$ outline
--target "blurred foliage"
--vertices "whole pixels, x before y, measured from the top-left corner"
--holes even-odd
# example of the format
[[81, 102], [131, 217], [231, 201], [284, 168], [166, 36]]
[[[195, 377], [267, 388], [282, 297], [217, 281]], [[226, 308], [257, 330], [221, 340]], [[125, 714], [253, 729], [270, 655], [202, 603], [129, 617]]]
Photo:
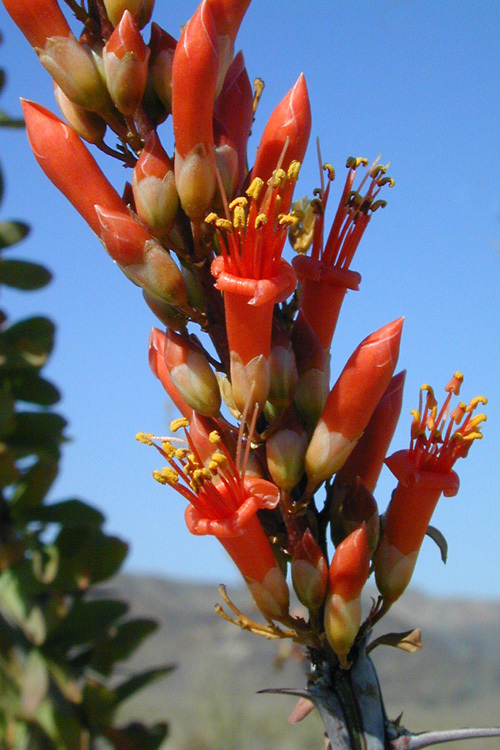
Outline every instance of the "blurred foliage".
[[[168, 673], [172, 667], [162, 666], [135, 675], [114, 677], [115, 666], [126, 659], [157, 626], [156, 620], [127, 618], [128, 606], [124, 601], [100, 597], [94, 585], [115, 575], [127, 554], [127, 544], [103, 530], [104, 517], [98, 510], [76, 498], [46, 505], [46, 496], [58, 474], [66, 420], [50, 408], [60, 400], [59, 390], [41, 374], [54, 345], [54, 324], [45, 317], [32, 317], [11, 324], [0, 310], [0, 747], [6, 750], [89, 750], [104, 738], [109, 746], [122, 750], [157, 750], [167, 734], [167, 724], [159, 723], [149, 727], [137, 722], [118, 727], [113, 724], [118, 708], [139, 689]], [[0, 221], [0, 283], [20, 290], [34, 290], [45, 286], [51, 280], [51, 273], [40, 264], [3, 256], [29, 233], [28, 225], [19, 221]], [[0, 110], [0, 127], [18, 127], [23, 124]], [[0, 70], [0, 92], [6, 75]], [[0, 171], [0, 202], [3, 187]]]

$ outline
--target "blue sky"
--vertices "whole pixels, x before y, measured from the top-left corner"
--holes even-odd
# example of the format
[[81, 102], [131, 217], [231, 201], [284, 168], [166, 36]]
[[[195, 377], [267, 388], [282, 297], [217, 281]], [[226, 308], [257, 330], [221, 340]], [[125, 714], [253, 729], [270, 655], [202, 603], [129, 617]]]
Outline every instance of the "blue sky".
[[[273, 0], [253, 0], [238, 37], [251, 79], [260, 75], [267, 83], [249, 151], [250, 161], [268, 115], [303, 70], [307, 78], [313, 114], [313, 137], [320, 137], [323, 157], [335, 165], [338, 176], [330, 200], [331, 210], [340, 194], [345, 157], [357, 154], [389, 161], [396, 186], [387, 193], [388, 207], [374, 216], [351, 267], [362, 274], [361, 291], [347, 296], [332, 350], [332, 373], [338, 373], [353, 349], [366, 335], [402, 314], [406, 317], [399, 366], [408, 370], [401, 421], [392, 445], [394, 450], [407, 447], [411, 409], [416, 407], [420, 384], [430, 382], [439, 393], [457, 368], [464, 372], [463, 400], [480, 393], [489, 397], [483, 441], [474, 445], [467, 460], [457, 464], [462, 486], [457, 498], [441, 500], [433, 520], [450, 544], [449, 562], [444, 566], [432, 541], [425, 541], [412, 585], [435, 595], [499, 596], [500, 563], [499, 442], [500, 135], [499, 58], [500, 4], [477, 0], [473, 3], [439, 0], [356, 0], [296, 0], [286, 4]], [[82, 496], [105, 511], [108, 529], [132, 544], [126, 569], [230, 583], [238, 579], [232, 565], [214, 539], [190, 537], [183, 522], [183, 499], [151, 480], [151, 471], [158, 466], [157, 454], [133, 440], [137, 430], [164, 433], [175, 414], [147, 366], [147, 338], [154, 321], [139, 293], [111, 263], [91, 231], [37, 167], [21, 131], [2, 132], [0, 150], [6, 186], [1, 218], [27, 219], [33, 233], [14, 254], [47, 264], [56, 276], [50, 287], [31, 295], [5, 291], [1, 303], [13, 320], [32, 313], [48, 314], [58, 325], [57, 347], [46, 373], [65, 393], [60, 409], [70, 421], [71, 442], [65, 449], [63, 468], [52, 498]], [[14, 114], [19, 114], [18, 96], [33, 99], [55, 110], [51, 82], [27, 44], [0, 5], [1, 64], [9, 78], [0, 104]], [[155, 20], [174, 35], [195, 9], [195, 2], [156, 3]], [[297, 196], [312, 192], [319, 182], [313, 140], [300, 177]], [[384, 509], [394, 483], [388, 471], [381, 479], [375, 495]], [[102, 166], [120, 192], [126, 177], [122, 168], [106, 160]], [[169, 121], [158, 132], [168, 150], [173, 150]]]

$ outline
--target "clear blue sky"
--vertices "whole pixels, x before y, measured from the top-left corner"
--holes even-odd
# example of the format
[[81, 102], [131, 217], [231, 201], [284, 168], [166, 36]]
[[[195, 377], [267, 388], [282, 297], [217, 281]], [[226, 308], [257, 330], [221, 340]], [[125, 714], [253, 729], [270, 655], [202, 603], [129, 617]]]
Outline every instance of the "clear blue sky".
[[[500, 596], [500, 494], [499, 465], [500, 411], [499, 298], [500, 278], [500, 115], [499, 80], [500, 4], [482, 0], [464, 4], [451, 0], [355, 0], [296, 0], [287, 4], [274, 0], [253, 0], [239, 36], [251, 80], [258, 75], [267, 83], [249, 156], [271, 110], [304, 70], [308, 84], [313, 112], [313, 136], [319, 135], [324, 159], [334, 163], [338, 176], [330, 205], [338, 198], [347, 155], [383, 156], [396, 180], [387, 208], [375, 215], [351, 267], [362, 274], [361, 292], [347, 296], [333, 348], [332, 371], [336, 374], [362, 337], [402, 314], [406, 317], [399, 367], [408, 369], [402, 418], [392, 448], [407, 447], [411, 409], [416, 406], [420, 384], [430, 382], [439, 392], [457, 368], [465, 373], [464, 400], [479, 393], [490, 397], [483, 441], [474, 445], [468, 459], [457, 464], [462, 484], [458, 497], [441, 501], [433, 522], [445, 533], [451, 549], [446, 567], [433, 543], [426, 539], [412, 584], [436, 595]], [[165, 433], [167, 421], [175, 416], [147, 365], [147, 338], [154, 321], [139, 293], [111, 263], [91, 231], [37, 167], [22, 132], [1, 132], [0, 154], [7, 188], [1, 217], [27, 219], [34, 232], [14, 253], [47, 264], [56, 275], [53, 284], [37, 294], [3, 293], [1, 303], [13, 320], [32, 313], [45, 313], [58, 323], [57, 348], [46, 373], [65, 393], [60, 409], [69, 418], [72, 441], [65, 449], [63, 468], [52, 498], [80, 496], [101, 507], [108, 517], [107, 528], [132, 544], [126, 569], [230, 583], [238, 578], [216, 541], [191, 537], [183, 524], [184, 500], [152, 480], [151, 471], [158, 466], [157, 454], [133, 440], [137, 430]], [[1, 64], [9, 79], [0, 105], [19, 115], [18, 96], [26, 96], [54, 109], [52, 84], [29, 47], [0, 5]], [[174, 35], [195, 9], [195, 2], [157, 2], [155, 19]], [[319, 184], [314, 145], [304, 163], [297, 195], [311, 192]], [[394, 481], [387, 471], [375, 492], [381, 508], [385, 508]], [[106, 161], [106, 172], [120, 192], [126, 175], [122, 168]], [[170, 122], [160, 128], [160, 136], [171, 152]]]

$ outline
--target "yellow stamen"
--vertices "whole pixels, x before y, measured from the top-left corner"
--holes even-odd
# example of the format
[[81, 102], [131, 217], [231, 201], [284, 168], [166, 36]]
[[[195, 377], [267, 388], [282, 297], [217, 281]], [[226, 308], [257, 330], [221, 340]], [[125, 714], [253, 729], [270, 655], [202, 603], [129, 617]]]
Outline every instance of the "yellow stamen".
[[257, 177], [252, 180], [252, 181], [246, 192], [247, 195], [255, 200], [258, 200], [259, 196], [264, 184], [263, 180]]
[[346, 163], [346, 167], [356, 169], [362, 164], [363, 166], [367, 166], [369, 161], [366, 157], [348, 157]]
[[259, 214], [258, 214], [255, 220], [255, 229], [257, 229], [261, 226], [267, 224], [267, 216], [265, 213], [261, 213]]
[[233, 224], [234, 228], [245, 227], [246, 223], [246, 216], [245, 209], [241, 206], [237, 206], [234, 208], [233, 219]]
[[297, 181], [299, 174], [301, 166], [300, 162], [296, 160], [292, 160], [288, 168], [287, 173], [287, 179]]
[[167, 457], [167, 458], [171, 459], [175, 456], [176, 452], [176, 450], [174, 446], [168, 441], [163, 441], [161, 445], [161, 446], [165, 453]]
[[328, 173], [328, 179], [332, 181], [335, 179], [335, 171], [333, 165], [330, 163], [326, 163], [324, 164], [323, 165], [323, 170], [327, 171]]
[[234, 211], [237, 207], [241, 207], [246, 208], [248, 204], [248, 200], [243, 196], [239, 196], [235, 198], [229, 203], [229, 210]]
[[290, 226], [299, 224], [299, 219], [296, 215], [290, 214], [279, 214], [278, 221], [279, 225], [284, 226]]
[[209, 224], [214, 222], [219, 218], [217, 214], [213, 212], [212, 212], [208, 214], [205, 219], [205, 222]]
[[172, 421], [170, 425], [170, 430], [175, 433], [177, 431], [181, 428], [184, 427], [188, 427], [189, 425], [189, 420], [183, 416]]
[[138, 432], [135, 437], [137, 441], [146, 445], [153, 445], [153, 442], [151, 438], [153, 437], [153, 433]]
[[219, 218], [215, 220], [215, 225], [218, 229], [222, 229], [228, 231], [232, 230], [233, 226], [231, 221], [227, 219], [223, 218]]
[[170, 484], [172, 485], [177, 483], [179, 479], [178, 473], [170, 467], [165, 467], [162, 469], [153, 471], [153, 478], [161, 484], [163, 485]]
[[286, 179], [286, 174], [284, 170], [280, 168], [275, 170], [272, 175], [267, 184], [273, 188], [278, 188], [282, 186]]
[[467, 412], [472, 412], [476, 407], [479, 403], [486, 405], [488, 401], [486, 397], [480, 396], [476, 396], [478, 397], [473, 398], [467, 406], [466, 409]]

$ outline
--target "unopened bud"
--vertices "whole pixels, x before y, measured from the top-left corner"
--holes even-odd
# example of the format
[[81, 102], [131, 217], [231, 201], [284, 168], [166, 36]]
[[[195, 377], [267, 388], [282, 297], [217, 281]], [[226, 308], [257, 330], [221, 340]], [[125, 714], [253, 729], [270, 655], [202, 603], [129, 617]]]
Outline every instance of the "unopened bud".
[[272, 337], [269, 361], [271, 379], [268, 400], [275, 406], [283, 408], [287, 406], [291, 399], [298, 382], [298, 374], [295, 355], [293, 349], [290, 339], [279, 325], [273, 321]]
[[224, 188], [225, 193], [228, 199], [233, 197], [236, 190], [238, 179], [238, 155], [232, 141], [226, 137], [219, 137], [216, 142], [215, 149], [215, 159], [217, 166]]
[[377, 547], [379, 541], [380, 525], [380, 519], [376, 500], [360, 478], [358, 476], [355, 481], [348, 489], [342, 506], [341, 517], [343, 527], [346, 536], [356, 530], [364, 521], [366, 524], [367, 540], [370, 551], [373, 553]]
[[156, 317], [167, 327], [171, 329], [180, 331], [185, 329], [188, 322], [188, 318], [185, 314], [174, 307], [157, 298], [152, 296], [143, 289], [143, 296], [147, 305]]
[[150, 20], [154, 6], [154, 0], [104, 0], [104, 4], [108, 18], [114, 27], [118, 25], [125, 11], [129, 11], [134, 18], [139, 28], [143, 28]]
[[54, 82], [54, 95], [59, 108], [67, 122], [80, 138], [92, 144], [98, 144], [102, 143], [106, 130], [106, 124], [101, 116], [75, 104], [70, 100], [58, 85]]
[[132, 116], [141, 103], [145, 88], [147, 79], [150, 50], [145, 44], [132, 14], [126, 10], [103, 50], [102, 56], [105, 76], [108, 90], [114, 103], [119, 111], [126, 116]]
[[192, 221], [199, 221], [203, 218], [211, 203], [215, 192], [216, 184], [215, 166], [213, 157], [208, 151], [206, 146], [200, 142], [183, 159], [176, 150], [175, 163], [175, 177], [177, 190], [183, 209]]
[[234, 403], [242, 414], [246, 405], [249, 413], [251, 415], [255, 406], [257, 403], [262, 408], [266, 402], [270, 384], [269, 365], [267, 358], [263, 355], [255, 357], [245, 364], [236, 352], [230, 351], [230, 367], [232, 392]]
[[269, 436], [266, 442], [266, 453], [268, 468], [274, 482], [282, 491], [289, 492], [298, 484], [304, 472], [304, 460], [307, 447], [307, 436], [299, 421], [294, 414], [292, 408], [286, 414], [279, 428]]
[[48, 39], [43, 49], [36, 50], [42, 64], [69, 99], [76, 104], [86, 109], [96, 112], [102, 111], [108, 101], [108, 94], [95, 62], [92, 52], [84, 45], [80, 44], [72, 34], [68, 37], [53, 37]]
[[172, 228], [178, 208], [178, 199], [172, 163], [162, 147], [157, 135], [153, 131], [146, 142], [133, 171], [132, 184], [136, 212], [139, 217], [148, 227], [154, 235], [161, 238], [166, 236]]
[[323, 410], [329, 391], [329, 373], [328, 364], [321, 343], [304, 316], [300, 312], [291, 330], [290, 335], [297, 363], [298, 381], [293, 397], [295, 406], [302, 419], [310, 425], [316, 424]]
[[215, 375], [204, 354], [187, 339], [167, 329], [165, 348], [165, 361], [172, 381], [179, 391], [185, 402], [197, 412], [208, 417], [214, 417], [219, 414], [221, 402], [220, 392]]
[[328, 575], [328, 568], [325, 558], [310, 529], [306, 529], [300, 542], [296, 545], [291, 566], [292, 581], [294, 589], [300, 602], [310, 610], [315, 611], [320, 608], [324, 601], [327, 589]]
[[350, 534], [336, 549], [329, 571], [328, 593], [325, 607], [324, 622], [326, 635], [331, 647], [338, 657], [342, 667], [347, 669], [349, 665], [347, 658], [359, 631], [362, 615], [360, 598], [362, 589], [369, 575], [370, 555], [367, 540], [365, 523], [360, 528]]
[[171, 113], [172, 105], [172, 66], [174, 54], [177, 42], [172, 36], [165, 31], [157, 24], [153, 23], [151, 27], [151, 37], [149, 45], [151, 50], [150, 65], [150, 75], [154, 90], [166, 109], [167, 113]]

